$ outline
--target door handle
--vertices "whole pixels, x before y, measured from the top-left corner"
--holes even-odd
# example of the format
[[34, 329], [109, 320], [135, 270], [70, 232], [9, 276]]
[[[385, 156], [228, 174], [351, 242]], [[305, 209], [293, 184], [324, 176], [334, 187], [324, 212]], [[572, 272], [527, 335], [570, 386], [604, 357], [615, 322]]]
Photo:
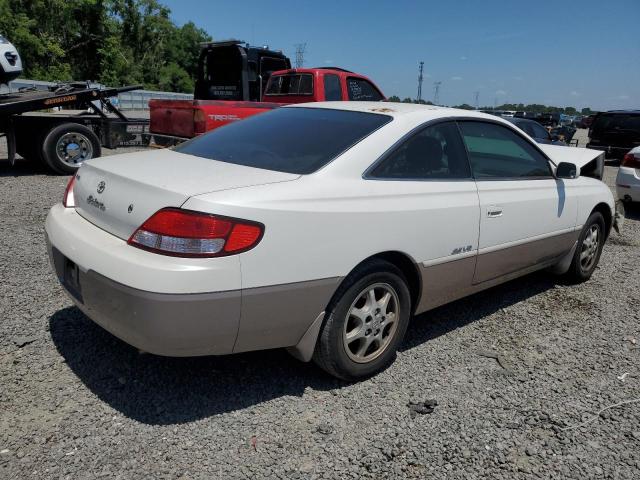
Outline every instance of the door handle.
[[490, 218], [494, 218], [501, 217], [503, 213], [503, 211], [502, 207], [496, 206], [489, 206], [487, 209], [487, 217]]

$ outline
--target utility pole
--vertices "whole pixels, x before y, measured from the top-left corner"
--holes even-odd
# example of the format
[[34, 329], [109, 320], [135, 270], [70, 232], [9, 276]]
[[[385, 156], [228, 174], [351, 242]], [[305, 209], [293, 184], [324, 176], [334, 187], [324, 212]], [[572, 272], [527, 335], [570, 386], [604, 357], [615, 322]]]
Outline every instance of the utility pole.
[[304, 64], [304, 56], [306, 49], [306, 42], [304, 43], [295, 44], [296, 50], [296, 61], [295, 59], [296, 68], [302, 68]]
[[479, 91], [475, 91], [477, 92], [474, 92], [475, 98], [475, 109], [478, 110], [479, 108]]
[[417, 97], [417, 101], [419, 104], [422, 99], [422, 93], [423, 73], [423, 68], [424, 62], [420, 60], [419, 65], [418, 86]]
[[439, 105], [439, 93], [440, 87], [442, 83], [441, 81], [438, 81], [434, 82], [434, 102], [433, 100], [434, 105]]

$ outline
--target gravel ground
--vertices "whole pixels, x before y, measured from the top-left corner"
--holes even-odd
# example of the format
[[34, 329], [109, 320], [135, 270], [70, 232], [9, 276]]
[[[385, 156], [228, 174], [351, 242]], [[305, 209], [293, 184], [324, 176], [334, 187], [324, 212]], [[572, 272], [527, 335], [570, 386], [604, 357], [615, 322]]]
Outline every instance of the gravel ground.
[[[45, 252], [43, 223], [49, 207], [60, 200], [66, 181], [24, 161], [11, 170], [0, 151], [0, 317], [0, 478], [286, 478], [421, 478], [474, 479], [485, 478], [640, 479], [640, 403], [629, 403], [598, 412], [609, 406], [640, 399], [640, 208], [630, 210], [623, 235], [612, 234], [592, 280], [579, 286], [567, 286], [545, 273], [535, 274], [448, 305], [414, 319], [395, 365], [372, 379], [348, 385], [330, 378], [312, 364], [301, 364], [279, 350], [220, 357], [173, 359], [142, 354], [102, 330], [73, 307], [52, 274]], [[437, 401], [432, 413], [412, 414], [408, 402]], [[607, 182], [612, 185], [617, 167], [607, 166]]]

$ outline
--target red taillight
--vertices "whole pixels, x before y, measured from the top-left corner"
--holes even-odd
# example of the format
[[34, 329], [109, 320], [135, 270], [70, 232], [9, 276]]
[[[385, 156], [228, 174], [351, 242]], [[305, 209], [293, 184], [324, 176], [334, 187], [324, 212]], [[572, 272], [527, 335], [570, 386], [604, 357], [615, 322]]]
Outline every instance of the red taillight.
[[74, 185], [76, 180], [76, 176], [74, 174], [70, 179], [65, 189], [63, 199], [63, 203], [62, 201], [64, 207], [71, 208], [75, 207], [75, 202], [73, 190]]
[[633, 153], [627, 153], [624, 157], [622, 161], [621, 166], [626, 167], [640, 169], [640, 158], [636, 157]]
[[166, 208], [157, 212], [146, 221], [134, 233], [127, 242], [131, 245], [160, 254], [183, 257], [213, 257], [229, 255], [244, 252], [256, 246], [261, 239], [264, 229], [263, 225], [255, 222], [213, 215], [174, 208]]
[[203, 110], [196, 108], [194, 111], [194, 134], [201, 134], [206, 132], [206, 116]]

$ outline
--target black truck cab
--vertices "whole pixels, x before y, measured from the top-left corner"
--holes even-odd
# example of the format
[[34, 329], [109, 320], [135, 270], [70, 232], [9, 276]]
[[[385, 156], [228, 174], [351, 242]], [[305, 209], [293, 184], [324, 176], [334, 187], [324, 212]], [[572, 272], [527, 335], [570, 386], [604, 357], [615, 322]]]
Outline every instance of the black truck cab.
[[194, 98], [198, 100], [260, 101], [265, 87], [272, 72], [291, 68], [290, 60], [280, 51], [271, 50], [267, 47], [255, 47], [238, 40], [203, 43], [199, 59]]

